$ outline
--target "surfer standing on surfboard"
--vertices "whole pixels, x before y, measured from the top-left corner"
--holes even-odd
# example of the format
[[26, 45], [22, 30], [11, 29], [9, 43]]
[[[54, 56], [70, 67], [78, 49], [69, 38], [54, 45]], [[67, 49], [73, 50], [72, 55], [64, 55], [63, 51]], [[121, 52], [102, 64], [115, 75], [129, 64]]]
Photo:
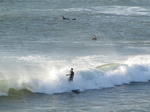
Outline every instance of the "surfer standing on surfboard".
[[69, 76], [68, 81], [73, 81], [74, 75], [73, 69], [72, 67], [70, 71], [68, 75], [67, 73], [66, 76]]

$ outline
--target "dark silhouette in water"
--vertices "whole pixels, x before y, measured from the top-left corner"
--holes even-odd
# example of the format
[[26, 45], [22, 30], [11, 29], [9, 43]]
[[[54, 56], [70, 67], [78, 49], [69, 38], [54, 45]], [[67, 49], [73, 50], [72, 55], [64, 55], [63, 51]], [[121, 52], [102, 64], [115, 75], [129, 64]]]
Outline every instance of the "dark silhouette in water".
[[[65, 18], [63, 15], [62, 18], [64, 20], [71, 20], [69, 18]], [[74, 20], [76, 20], [76, 18], [71, 19]]]
[[97, 40], [97, 37], [94, 35], [93, 34], [92, 40]]
[[63, 15], [62, 18], [64, 20], [69, 20], [69, 18], [65, 18]]

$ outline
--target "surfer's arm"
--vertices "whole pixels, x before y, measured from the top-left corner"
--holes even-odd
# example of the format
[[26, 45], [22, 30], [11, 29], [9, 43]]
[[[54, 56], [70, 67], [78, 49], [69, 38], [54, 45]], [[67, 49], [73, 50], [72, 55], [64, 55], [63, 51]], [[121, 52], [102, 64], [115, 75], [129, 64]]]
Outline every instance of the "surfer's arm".
[[66, 76], [69, 76], [71, 74], [66, 74]]
[[71, 74], [71, 70], [68, 75], [67, 73], [66, 76], [70, 76]]

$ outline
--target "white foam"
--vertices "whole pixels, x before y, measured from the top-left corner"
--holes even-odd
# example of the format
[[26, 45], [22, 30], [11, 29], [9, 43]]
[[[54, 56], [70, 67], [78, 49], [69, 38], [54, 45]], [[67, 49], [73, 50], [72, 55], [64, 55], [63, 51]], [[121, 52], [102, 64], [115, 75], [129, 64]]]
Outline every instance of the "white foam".
[[99, 13], [108, 14], [123, 15], [150, 15], [149, 11], [150, 10], [142, 7], [137, 7], [123, 6], [101, 6], [99, 7], [93, 8], [93, 13]]
[[[132, 82], [148, 82], [150, 79], [150, 70], [149, 55], [144, 56], [144, 55], [140, 56], [130, 57], [123, 63], [119, 63], [116, 67], [112, 67], [115, 65], [111, 64], [107, 64], [107, 68], [111, 69], [103, 70], [95, 68], [88, 68], [90, 67], [85, 65], [88, 63], [84, 63], [80, 64], [87, 66], [83, 68], [81, 67], [80, 69], [78, 62], [72, 61], [74, 65], [76, 65], [75, 69], [74, 70], [75, 74], [74, 81], [72, 82], [68, 82], [68, 78], [66, 75], [69, 71], [71, 66], [68, 62], [62, 66], [56, 66], [59, 64], [49, 62], [39, 63], [40, 66], [33, 66], [29, 69], [24, 68], [24, 66], [20, 67], [17, 67], [18, 71], [15, 75], [19, 76], [16, 78], [9, 77], [8, 73], [6, 78], [5, 76], [5, 79], [1, 80], [0, 87], [1, 85], [0, 93], [1, 91], [0, 95], [6, 95], [10, 88], [13, 88], [18, 90], [26, 88], [32, 92], [37, 93], [44, 93], [49, 94], [67, 92], [71, 91], [73, 89], [78, 89], [82, 90], [91, 89], [98, 89], [110, 87], [114, 87], [117, 85], [128, 84]], [[84, 60], [89, 58], [89, 60], [93, 58], [86, 57], [84, 58], [76, 58], [79, 59], [84, 61]], [[92, 63], [91, 61], [89, 64]]]

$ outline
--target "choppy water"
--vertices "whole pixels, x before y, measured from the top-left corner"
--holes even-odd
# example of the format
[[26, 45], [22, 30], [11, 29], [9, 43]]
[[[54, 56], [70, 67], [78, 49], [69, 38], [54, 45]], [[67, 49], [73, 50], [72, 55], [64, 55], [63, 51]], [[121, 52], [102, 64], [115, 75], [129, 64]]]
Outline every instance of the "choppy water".
[[[45, 112], [60, 111], [78, 111], [117, 112], [149, 112], [149, 96], [150, 64], [150, 14], [150, 2], [147, 0], [129, 0], [131, 1], [110, 0], [30, 0], [22, 1], [24, 0], [1, 0], [0, 3], [0, 81], [0, 110], [4, 112], [16, 112], [41, 111]], [[71, 68], [74, 68], [75, 75], [73, 83], [68, 83], [66, 75]], [[71, 92], [72, 89], [80, 89], [81, 93], [77, 94]], [[97, 40], [95, 41], [90, 39], [96, 34]], [[62, 20], [62, 16], [70, 19], [68, 20]]]

